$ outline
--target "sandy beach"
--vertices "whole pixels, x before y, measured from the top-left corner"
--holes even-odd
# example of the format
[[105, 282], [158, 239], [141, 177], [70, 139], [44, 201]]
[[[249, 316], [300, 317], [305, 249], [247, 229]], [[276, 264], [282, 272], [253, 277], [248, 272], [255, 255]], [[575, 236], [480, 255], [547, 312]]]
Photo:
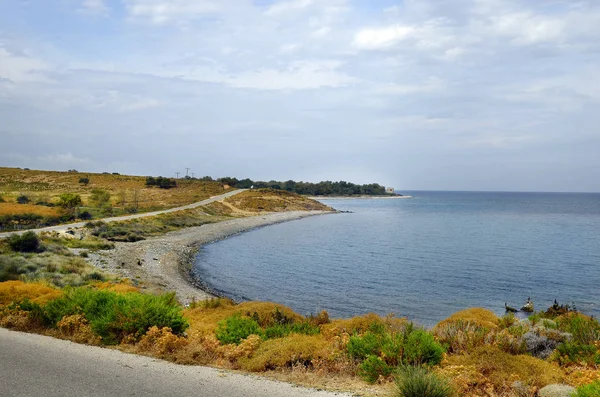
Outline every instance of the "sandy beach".
[[90, 253], [87, 261], [103, 271], [131, 279], [134, 284], [152, 292], [174, 291], [181, 303], [186, 304], [194, 299], [199, 300], [214, 297], [201, 282], [193, 281], [189, 275], [194, 258], [201, 246], [243, 232], [260, 227], [300, 219], [305, 217], [333, 213], [325, 211], [294, 211], [290, 212], [269, 213], [250, 217], [232, 219], [221, 222], [183, 229], [163, 235], [132, 243], [116, 243], [115, 249]]

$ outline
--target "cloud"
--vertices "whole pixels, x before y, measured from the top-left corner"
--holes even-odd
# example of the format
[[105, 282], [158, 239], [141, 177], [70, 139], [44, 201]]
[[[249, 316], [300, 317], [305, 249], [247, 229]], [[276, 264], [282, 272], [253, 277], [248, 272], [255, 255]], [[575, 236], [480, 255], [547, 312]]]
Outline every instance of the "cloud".
[[397, 95], [410, 95], [414, 94], [438, 92], [444, 89], [445, 85], [444, 81], [435, 77], [427, 79], [423, 84], [405, 84], [391, 83], [385, 84], [378, 88], [376, 92], [384, 94]]
[[78, 11], [85, 14], [100, 15], [108, 15], [110, 10], [105, 1], [106, 0], [83, 0], [81, 6]]
[[315, 0], [285, 0], [276, 3], [271, 6], [265, 11], [265, 15], [270, 16], [275, 16], [290, 13], [296, 12], [300, 10], [305, 9], [311, 5], [315, 4]]
[[50, 155], [40, 156], [35, 159], [44, 163], [59, 167], [66, 165], [83, 165], [91, 163], [91, 160], [87, 158], [83, 158], [75, 156], [70, 152], [65, 153], [57, 153]]
[[221, 11], [225, 5], [226, 1], [207, 0], [124, 0], [128, 13], [134, 18], [138, 18], [142, 20], [147, 20], [155, 24], [162, 24], [186, 20], [192, 20], [202, 16], [214, 14]]
[[50, 66], [44, 61], [22, 54], [15, 54], [8, 51], [7, 49], [0, 47], [0, 78], [9, 80], [14, 83], [27, 82], [49, 82], [50, 80], [44, 74], [44, 72], [50, 69]]
[[375, 28], [365, 28], [356, 33], [353, 44], [356, 47], [360, 49], [371, 50], [384, 49], [389, 48], [400, 42], [409, 38], [415, 35], [416, 31], [415, 27], [396, 25], [394, 26]]

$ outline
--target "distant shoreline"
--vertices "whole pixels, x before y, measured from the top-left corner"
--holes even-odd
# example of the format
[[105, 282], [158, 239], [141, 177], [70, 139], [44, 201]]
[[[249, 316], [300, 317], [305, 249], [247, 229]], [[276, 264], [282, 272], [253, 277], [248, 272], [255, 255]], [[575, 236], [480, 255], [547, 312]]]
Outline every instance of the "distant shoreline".
[[354, 196], [305, 196], [308, 198], [314, 200], [332, 200], [355, 199], [403, 199], [412, 198], [413, 196], [406, 195], [390, 196], [381, 196], [359, 195]]

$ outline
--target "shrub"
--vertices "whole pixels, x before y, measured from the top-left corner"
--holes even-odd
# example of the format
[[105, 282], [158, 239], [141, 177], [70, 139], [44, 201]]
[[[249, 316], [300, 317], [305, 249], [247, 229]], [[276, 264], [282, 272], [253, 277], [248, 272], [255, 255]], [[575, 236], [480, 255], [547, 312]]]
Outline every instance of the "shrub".
[[88, 177], [81, 177], [78, 182], [81, 184], [85, 185], [89, 184], [89, 180], [90, 181]]
[[563, 331], [570, 333], [573, 337], [573, 341], [580, 344], [592, 344], [595, 342], [600, 340], [600, 325], [597, 320], [578, 314], [568, 314], [557, 318], [557, 322], [558, 328]]
[[595, 397], [600, 396], [600, 380], [598, 380], [590, 384], [578, 387], [575, 392], [570, 396], [575, 397]]
[[251, 357], [243, 357], [238, 360], [241, 368], [251, 371], [262, 371], [280, 368], [289, 368], [299, 365], [309, 367], [313, 365], [313, 360], [322, 359], [328, 357], [328, 342], [318, 335], [301, 335], [295, 334], [284, 338], [272, 339], [262, 342], [258, 348]]
[[223, 321], [219, 322], [218, 327], [215, 334], [218, 340], [223, 344], [239, 344], [244, 339], [253, 334], [261, 336], [263, 335], [261, 328], [255, 320], [251, 318], [243, 317], [238, 313], [228, 318]]
[[103, 343], [110, 344], [119, 343], [125, 336], [132, 336], [138, 338], [144, 335], [151, 326], [170, 327], [173, 333], [180, 334], [186, 329], [188, 325], [181, 312], [181, 307], [177, 305], [174, 294], [167, 294], [156, 296], [134, 293], [119, 294], [115, 292], [106, 290], [94, 290], [82, 287], [65, 290], [64, 296], [49, 302], [44, 308], [45, 314], [50, 324], [55, 325], [65, 316], [77, 314], [83, 314], [89, 322], [94, 333], [102, 337]]
[[430, 372], [425, 368], [421, 367], [405, 366], [400, 369], [396, 377], [396, 388], [395, 395], [399, 397], [449, 397], [455, 394], [453, 389], [449, 382], [445, 379], [436, 374]]
[[409, 334], [404, 346], [404, 362], [411, 365], [436, 365], [440, 363], [443, 357], [444, 349], [438, 342], [436, 342], [433, 336], [425, 330], [417, 329]]
[[79, 212], [78, 218], [82, 220], [88, 220], [92, 219], [92, 216], [90, 212], [88, 211], [84, 211], [80, 213]]
[[567, 341], [558, 345], [553, 358], [561, 365], [570, 365], [574, 364], [585, 365], [600, 365], [600, 353], [594, 345], [590, 344], [583, 344], [575, 342], [571, 342]]
[[389, 366], [384, 360], [377, 356], [369, 355], [359, 366], [358, 374], [362, 378], [367, 382], [372, 384], [376, 382], [381, 378], [386, 378], [392, 373], [393, 367]]
[[17, 197], [16, 202], [19, 204], [26, 204], [30, 202], [30, 200], [28, 196], [22, 194]]
[[34, 232], [30, 231], [21, 235], [13, 234], [8, 238], [8, 243], [11, 248], [15, 251], [20, 252], [37, 252], [41, 250], [40, 241], [37, 235]]

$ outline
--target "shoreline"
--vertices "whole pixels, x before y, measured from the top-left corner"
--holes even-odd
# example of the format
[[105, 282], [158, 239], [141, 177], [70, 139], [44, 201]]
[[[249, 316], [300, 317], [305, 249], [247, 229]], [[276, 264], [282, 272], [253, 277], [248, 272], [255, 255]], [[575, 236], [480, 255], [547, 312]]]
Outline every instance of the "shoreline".
[[197, 253], [202, 246], [245, 232], [262, 227], [312, 216], [338, 213], [330, 211], [291, 211], [285, 212], [259, 214], [255, 216], [234, 219], [187, 228], [133, 243], [117, 242], [113, 250], [90, 252], [87, 261], [94, 266], [106, 272], [129, 278], [133, 284], [144, 290], [155, 293], [174, 291], [178, 299], [184, 306], [194, 300], [202, 300], [218, 297], [208, 286], [192, 277], [190, 273]]
[[406, 195], [398, 196], [375, 196], [361, 195], [359, 196], [305, 196], [308, 198], [316, 201], [323, 200], [341, 200], [362, 199], [404, 199], [413, 198], [413, 196]]

